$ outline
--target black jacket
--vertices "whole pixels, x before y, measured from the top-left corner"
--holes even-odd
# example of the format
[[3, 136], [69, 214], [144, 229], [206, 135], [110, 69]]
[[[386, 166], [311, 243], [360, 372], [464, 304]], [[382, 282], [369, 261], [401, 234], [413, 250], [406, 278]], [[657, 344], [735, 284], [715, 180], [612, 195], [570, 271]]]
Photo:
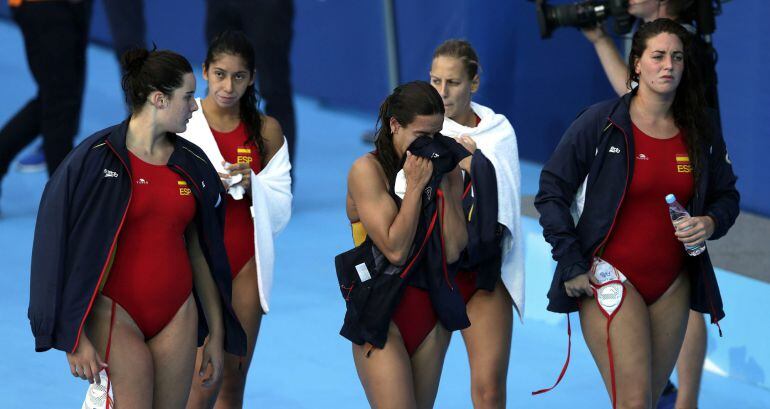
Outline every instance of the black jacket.
[[[565, 133], [553, 154], [542, 170], [539, 190], [534, 203], [539, 212], [545, 238], [552, 246], [552, 254], [557, 266], [548, 295], [550, 311], [567, 313], [577, 309], [577, 299], [567, 296], [563, 283], [587, 271], [593, 256], [608, 238], [633, 174], [635, 157], [629, 108], [633, 92], [622, 97], [594, 105], [582, 112]], [[736, 180], [719, 127], [714, 127], [711, 144], [703, 149], [700, 160], [703, 171], [687, 210], [694, 216], [709, 215], [717, 222], [711, 239], [719, 239], [732, 226], [739, 212], [739, 194], [735, 188]], [[707, 251], [696, 257], [687, 257], [686, 267], [691, 277], [691, 309], [710, 314], [714, 323], [724, 317], [722, 302], [713, 267]], [[583, 212], [575, 225], [571, 211], [576, 195], [585, 181]]]
[[[35, 349], [39, 352], [54, 348], [68, 352], [74, 352], [120, 232], [132, 194], [131, 169], [125, 142], [128, 125], [127, 121], [95, 133], [74, 149], [51, 177], [42, 195], [35, 230], [31, 270], [29, 317], [35, 340]], [[167, 165], [190, 185], [197, 204], [195, 219], [202, 250], [220, 294], [223, 312], [225, 350], [236, 355], [246, 355], [246, 336], [231, 307], [232, 280], [223, 240], [224, 191], [216, 171], [197, 146], [173, 134], [168, 134], [175, 147]], [[204, 315], [195, 292], [199, 313], [199, 345], [208, 332]]]

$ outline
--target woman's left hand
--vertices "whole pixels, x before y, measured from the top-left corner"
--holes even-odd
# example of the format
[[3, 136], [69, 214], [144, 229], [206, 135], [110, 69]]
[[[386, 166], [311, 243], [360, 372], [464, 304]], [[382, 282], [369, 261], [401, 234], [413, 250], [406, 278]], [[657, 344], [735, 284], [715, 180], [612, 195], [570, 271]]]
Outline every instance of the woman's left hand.
[[228, 172], [231, 177], [237, 174], [241, 174], [243, 178], [239, 185], [243, 186], [247, 191], [250, 187], [250, 183], [251, 169], [248, 163], [238, 163], [230, 164], [224, 163], [223, 165]]
[[[218, 384], [222, 376], [224, 361], [224, 354], [222, 337], [210, 336], [207, 338], [203, 349], [201, 363], [198, 374], [201, 378], [202, 386], [208, 388]], [[212, 368], [211, 374], [207, 376], [209, 364]]]
[[678, 240], [687, 246], [695, 246], [708, 239], [714, 233], [715, 223], [713, 219], [709, 216], [698, 216], [685, 219], [675, 225], [676, 230], [675, 234]]
[[477, 148], [475, 141], [470, 137], [466, 135], [461, 135], [454, 139], [463, 146], [471, 155], [467, 157], [460, 161], [459, 166], [466, 172], [470, 173], [471, 166], [472, 160], [472, 156]]

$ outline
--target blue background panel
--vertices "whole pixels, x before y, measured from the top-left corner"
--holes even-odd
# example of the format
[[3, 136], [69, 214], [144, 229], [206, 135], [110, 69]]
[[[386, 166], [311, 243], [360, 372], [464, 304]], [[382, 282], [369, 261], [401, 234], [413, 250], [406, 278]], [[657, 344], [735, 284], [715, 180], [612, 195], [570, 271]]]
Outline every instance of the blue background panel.
[[[506, 115], [517, 130], [520, 155], [527, 159], [542, 162], [548, 158], [564, 131], [583, 107], [614, 96], [592, 47], [575, 28], [558, 28], [549, 40], [540, 40], [533, 3], [525, 0], [489, 0], [481, 2], [468, 0], [394, 0], [398, 48], [400, 53], [399, 72], [401, 80], [426, 79], [434, 47], [450, 37], [468, 38], [479, 53], [483, 69], [481, 87], [475, 99]], [[325, 105], [375, 114], [388, 89], [382, 1], [331, 0], [321, 1], [297, 0], [292, 61], [295, 92], [318, 99]], [[770, 0], [742, 0], [725, 3], [713, 40], [720, 56], [717, 68], [725, 136], [739, 181], [743, 209], [770, 216], [770, 191], [765, 180], [770, 168], [766, 157], [770, 149], [770, 128], [762, 121], [770, 111], [770, 82], [765, 79], [770, 62]], [[205, 4], [203, 0], [169, 0], [161, 2], [145, 2], [148, 25], [148, 41], [181, 52], [197, 64], [203, 59], [205, 50], [203, 31]], [[92, 37], [101, 43], [109, 43], [109, 33], [101, 1], [95, 1]], [[0, 5], [0, 15], [8, 15], [7, 4]], [[560, 0], [550, 2], [557, 5], [570, 1]]]

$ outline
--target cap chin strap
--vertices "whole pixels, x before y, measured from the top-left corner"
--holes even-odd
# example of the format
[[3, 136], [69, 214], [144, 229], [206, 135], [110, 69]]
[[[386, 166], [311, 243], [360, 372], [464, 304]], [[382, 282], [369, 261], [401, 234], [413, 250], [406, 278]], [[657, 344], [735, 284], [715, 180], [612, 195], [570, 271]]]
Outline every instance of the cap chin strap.
[[616, 408], [616, 385], [614, 365], [610, 333], [610, 327], [613, 319], [616, 315], [622, 305], [626, 295], [624, 284], [625, 278], [614, 266], [600, 258], [596, 257], [593, 264], [590, 272], [599, 284], [591, 283], [592, 289], [594, 293], [594, 298], [601, 312], [607, 319], [606, 330], [608, 355], [610, 368], [611, 382], [611, 397], [613, 408]]
[[[595, 284], [591, 283], [594, 298], [601, 312], [607, 319], [606, 331], [607, 333], [607, 344], [610, 367], [611, 381], [611, 398], [614, 409], [616, 408], [616, 387], [614, 365], [610, 335], [610, 329], [611, 323], [622, 305], [625, 298], [626, 292], [623, 283], [627, 278], [612, 265], [598, 257], [595, 257], [591, 268], [589, 271], [600, 284]], [[532, 395], [538, 395], [549, 391], [555, 388], [560, 382], [564, 376], [570, 360], [571, 350], [571, 328], [569, 314], [567, 314], [568, 349], [565, 363], [555, 384], [549, 388], [539, 390], [532, 392]]]

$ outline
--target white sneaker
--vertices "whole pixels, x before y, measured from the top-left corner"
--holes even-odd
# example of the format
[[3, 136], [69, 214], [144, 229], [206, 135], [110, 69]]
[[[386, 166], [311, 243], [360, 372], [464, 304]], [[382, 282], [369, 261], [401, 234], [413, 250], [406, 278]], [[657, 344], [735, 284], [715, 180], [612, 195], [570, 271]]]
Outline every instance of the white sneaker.
[[101, 379], [101, 384], [94, 383], [90, 385], [87, 391], [84, 402], [81, 409], [108, 409], [114, 407], [113, 401], [112, 390], [108, 390], [108, 378], [106, 371], [102, 370], [99, 375]]

